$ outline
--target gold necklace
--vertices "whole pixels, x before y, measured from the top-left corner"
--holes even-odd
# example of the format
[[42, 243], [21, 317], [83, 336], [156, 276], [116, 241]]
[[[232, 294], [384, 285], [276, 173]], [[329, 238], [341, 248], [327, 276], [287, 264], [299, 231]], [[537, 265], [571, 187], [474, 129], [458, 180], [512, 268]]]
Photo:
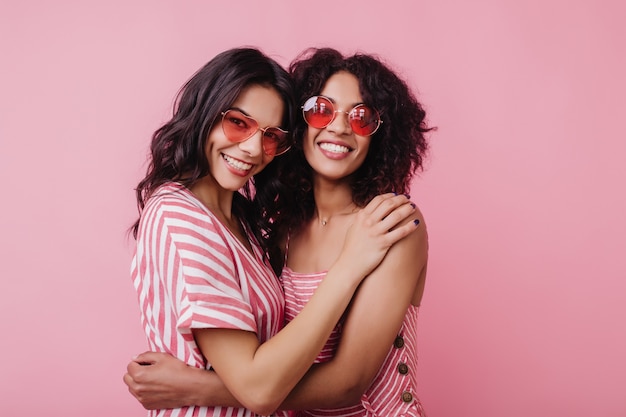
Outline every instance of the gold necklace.
[[350, 209], [345, 209], [338, 213], [334, 214], [334, 215], [327, 218], [320, 218], [318, 213], [318, 219], [319, 217], [322, 226], [325, 227], [333, 216], [341, 216], [345, 215], [352, 214], [359, 208], [353, 203], [352, 202], [349, 206], [353, 205], [355, 206]]

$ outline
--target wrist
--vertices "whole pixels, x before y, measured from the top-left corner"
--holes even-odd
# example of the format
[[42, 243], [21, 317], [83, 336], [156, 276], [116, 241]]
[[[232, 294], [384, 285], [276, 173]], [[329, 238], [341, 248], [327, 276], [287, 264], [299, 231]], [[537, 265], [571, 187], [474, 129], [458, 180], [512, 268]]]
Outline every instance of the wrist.
[[[348, 259], [344, 256], [342, 256], [334, 263], [329, 271], [331, 276], [336, 275], [339, 283], [347, 287], [347, 291], [355, 291], [366, 275], [366, 274], [360, 271], [359, 268], [355, 268], [355, 263], [354, 259]], [[328, 275], [324, 280], [327, 281]]]
[[191, 384], [185, 391], [185, 401], [188, 405], [203, 406], [215, 406], [216, 402], [212, 402], [211, 393], [211, 383], [213, 379], [211, 377], [215, 372], [199, 368], [193, 368], [193, 378], [190, 379]]

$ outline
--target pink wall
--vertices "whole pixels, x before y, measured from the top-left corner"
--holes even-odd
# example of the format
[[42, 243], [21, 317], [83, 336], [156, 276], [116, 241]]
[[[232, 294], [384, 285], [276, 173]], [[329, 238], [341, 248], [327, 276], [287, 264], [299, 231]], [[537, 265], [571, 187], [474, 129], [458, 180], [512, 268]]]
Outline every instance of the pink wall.
[[430, 276], [421, 314], [420, 395], [431, 417], [626, 416], [626, 219], [624, 115], [626, 111], [626, 6], [622, 0], [431, 2], [398, 1], [317, 2], [241, 1], [235, 6], [214, 2], [116, 1], [102, 2], [4, 2], [0, 8], [0, 176], [5, 179], [0, 221], [0, 331], [3, 337], [0, 359], [0, 415], [36, 416], [45, 411], [64, 416], [142, 416], [144, 412], [127, 393], [121, 379], [127, 361], [146, 346], [139, 322], [137, 305], [128, 274], [131, 249], [124, 232], [136, 215], [132, 189], [142, 174], [149, 135], [167, 117], [175, 91], [194, 70], [222, 49], [243, 44], [259, 45], [285, 64], [307, 45], [331, 45], [350, 52], [359, 49], [383, 55], [417, 87], [439, 132], [434, 135], [428, 170], [414, 183], [413, 196], [426, 214], [431, 238]]

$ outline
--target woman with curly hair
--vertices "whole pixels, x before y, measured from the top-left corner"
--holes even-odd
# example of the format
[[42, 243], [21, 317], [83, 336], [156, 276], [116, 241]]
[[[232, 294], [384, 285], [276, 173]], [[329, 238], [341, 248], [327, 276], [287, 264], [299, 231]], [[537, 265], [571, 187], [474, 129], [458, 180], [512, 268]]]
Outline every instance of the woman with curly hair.
[[[336, 50], [324, 48], [305, 51], [290, 67], [303, 117], [295, 123], [295, 146], [279, 164], [280, 177], [286, 189], [274, 198], [275, 204], [268, 215], [274, 219], [275, 230], [267, 236], [269, 244], [283, 247], [284, 264], [281, 276], [285, 293], [286, 323], [295, 320], [319, 290], [318, 286], [328, 278], [328, 272], [340, 253], [353, 220], [376, 195], [389, 192], [407, 194], [413, 174], [420, 169], [427, 149], [425, 112], [404, 81], [379, 60], [370, 55], [360, 54], [344, 57]], [[364, 280], [313, 365], [280, 406], [296, 416], [424, 416], [423, 409], [416, 395], [417, 347], [416, 321], [425, 281], [428, 250], [427, 233], [421, 212], [416, 209], [414, 221], [420, 221], [420, 228], [391, 247], [383, 260]], [[186, 369], [170, 359], [148, 353], [139, 358], [155, 366], [142, 368], [133, 363], [129, 365], [129, 389], [148, 408], [158, 404], [218, 404], [231, 405], [233, 400], [214, 374]], [[362, 260], [356, 256], [352, 264], [355, 268]]]

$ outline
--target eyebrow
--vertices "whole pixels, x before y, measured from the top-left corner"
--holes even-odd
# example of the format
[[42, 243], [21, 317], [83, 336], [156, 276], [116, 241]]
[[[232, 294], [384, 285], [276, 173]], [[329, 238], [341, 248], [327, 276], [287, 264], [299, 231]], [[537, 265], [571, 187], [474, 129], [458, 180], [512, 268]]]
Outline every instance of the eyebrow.
[[253, 118], [249, 113], [242, 109], [238, 107], [230, 107], [229, 110], [234, 110], [238, 111], [247, 116], [251, 118]]
[[[230, 107], [229, 110], [235, 110], [240, 112], [249, 118], [253, 120], [260, 126], [260, 125], [257, 119], [250, 115], [249, 113], [242, 109], [238, 107]], [[282, 121], [280, 124], [276, 125], [270, 125], [264, 127], [266, 128], [273, 127], [277, 127], [282, 129]]]
[[[358, 102], [350, 104], [349, 103], [350, 109], [351, 109], [359, 105], [367, 105], [365, 102], [361, 101], [362, 102]], [[324, 94], [319, 94], [319, 96], [327, 98], [331, 103], [335, 104], [337, 103], [335, 99], [329, 96], [323, 95]]]

